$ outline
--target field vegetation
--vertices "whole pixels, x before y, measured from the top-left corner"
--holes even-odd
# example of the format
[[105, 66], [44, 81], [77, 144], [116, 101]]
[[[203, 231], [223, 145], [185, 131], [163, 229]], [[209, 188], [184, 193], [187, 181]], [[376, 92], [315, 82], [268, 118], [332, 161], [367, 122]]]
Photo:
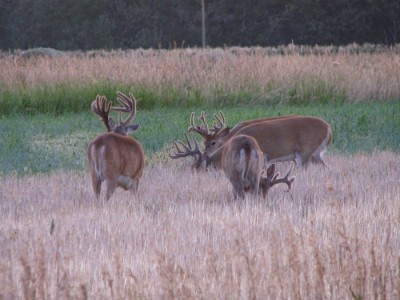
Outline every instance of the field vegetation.
[[[399, 180], [400, 156], [389, 151], [369, 154], [341, 155], [327, 155], [328, 170], [314, 165], [306, 170], [294, 169], [295, 181], [290, 193], [280, 186], [273, 187], [265, 202], [251, 197], [240, 203], [234, 203], [229, 181], [220, 172], [192, 173], [188, 162], [168, 162], [147, 167], [136, 198], [119, 189], [107, 203], [96, 202], [93, 197], [87, 172], [77, 171], [63, 171], [25, 177], [10, 176], [0, 179], [1, 198], [0, 265], [0, 297], [7, 299], [19, 298], [30, 299], [192, 299], [305, 299], [397, 299], [400, 295], [400, 188]], [[287, 169], [280, 165], [281, 173]]]
[[[54, 57], [41, 56], [25, 58], [17, 53], [3, 53], [0, 58], [0, 129], [3, 135], [0, 148], [0, 298], [5, 299], [176, 299], [360, 299], [383, 298], [396, 299], [400, 297], [400, 155], [400, 61], [396, 48], [370, 53], [353, 51], [351, 47], [341, 49], [321, 48], [307, 49], [291, 45], [278, 53], [262, 48], [195, 49], [74, 52]], [[199, 114], [203, 109], [211, 123], [212, 115], [222, 109], [230, 126], [244, 119], [291, 114], [313, 115], [324, 118], [332, 125], [334, 139], [325, 159], [330, 167], [311, 166], [307, 169], [294, 168], [295, 181], [291, 192], [279, 185], [273, 188], [265, 200], [250, 197], [241, 202], [234, 202], [230, 183], [221, 172], [191, 172], [189, 159], [171, 161], [168, 157], [174, 139], [182, 139], [192, 110]], [[95, 201], [90, 184], [86, 159], [86, 148], [91, 139], [105, 130], [97, 116], [90, 112], [90, 103], [98, 93], [115, 100], [117, 90], [133, 93], [139, 100], [136, 121], [141, 126], [135, 136], [143, 145], [146, 155], [146, 167], [136, 197], [119, 189], [108, 202]], [[282, 174], [289, 165], [282, 162], [278, 167]]]
[[0, 113], [5, 114], [16, 112], [33, 113], [57, 113], [86, 111], [93, 98], [99, 93], [113, 98], [116, 90], [128, 90], [142, 100], [140, 104], [141, 109], [150, 109], [164, 107], [173, 107], [212, 106], [221, 107], [244, 104], [274, 104], [299, 105], [309, 103], [355, 103], [373, 101], [392, 101], [400, 98], [400, 59], [398, 46], [371, 54], [365, 52], [357, 54], [349, 47], [332, 51], [329, 47], [313, 52], [291, 44], [278, 55], [265, 48], [189, 49], [161, 50], [141, 50], [83, 53], [77, 52], [67, 52], [64, 56], [58, 57], [36, 56], [28, 59], [18, 54], [4, 54], [0, 61]]

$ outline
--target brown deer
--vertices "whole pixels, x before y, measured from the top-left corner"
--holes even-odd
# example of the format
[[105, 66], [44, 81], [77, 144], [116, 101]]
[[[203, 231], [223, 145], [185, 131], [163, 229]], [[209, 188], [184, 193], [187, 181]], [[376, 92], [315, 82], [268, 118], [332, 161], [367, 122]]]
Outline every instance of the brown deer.
[[186, 133], [185, 134], [187, 145], [180, 141], [175, 142], [176, 152], [169, 156], [174, 159], [189, 156], [196, 156], [195, 167], [204, 157], [215, 166], [222, 169], [227, 177], [230, 181], [233, 187], [235, 199], [240, 198], [244, 198], [245, 192], [249, 192], [254, 195], [262, 194], [264, 198], [272, 186], [279, 183], [286, 183], [290, 189], [294, 178], [288, 179], [291, 168], [284, 178], [276, 178], [280, 175], [275, 174], [275, 165], [272, 165], [268, 168], [266, 177], [262, 175], [264, 167], [264, 159], [263, 154], [258, 145], [256, 140], [252, 137], [244, 135], [236, 135], [216, 151], [210, 156], [206, 153], [202, 154], [194, 137], [192, 136], [193, 143], [191, 143]]
[[[199, 126], [194, 124], [194, 113], [191, 114], [189, 131], [193, 131], [199, 134], [204, 138], [205, 152], [209, 156], [216, 151], [223, 145], [233, 137], [240, 134], [251, 136], [255, 138], [268, 164], [284, 161], [294, 161], [300, 165], [306, 165], [309, 161], [326, 165], [322, 158], [322, 156], [332, 139], [332, 131], [330, 125], [322, 119], [308, 116], [285, 116], [268, 119], [252, 120], [240, 123], [232, 129], [226, 127], [223, 114], [221, 112], [221, 118], [214, 114], [215, 120], [213, 124], [213, 128], [209, 130], [205, 118], [204, 112], [202, 112], [199, 118], [203, 123]], [[198, 167], [202, 164], [198, 162]], [[206, 164], [210, 164], [209, 160]]]
[[[129, 97], [120, 92], [117, 92], [117, 101], [123, 106], [117, 107], [113, 107], [111, 102], [107, 102], [106, 96], [97, 96], [91, 106], [93, 112], [100, 116], [106, 127], [108, 132], [98, 136], [88, 145], [88, 158], [94, 194], [98, 200], [100, 196], [102, 182], [106, 180], [106, 193], [105, 200], [109, 199], [118, 186], [126, 190], [130, 190], [133, 194], [137, 192], [139, 181], [143, 173], [145, 158], [144, 152], [140, 143], [136, 140], [127, 134], [134, 131], [140, 126], [138, 124], [134, 125], [129, 124], [134, 118], [136, 114], [136, 100], [131, 93]], [[119, 123], [117, 126], [113, 119], [109, 116], [110, 110], [119, 111]], [[128, 117], [122, 121], [122, 115], [123, 111], [129, 113]]]
[[222, 168], [225, 174], [232, 184], [235, 198], [244, 198], [244, 193], [249, 192], [254, 195], [259, 195], [259, 190], [261, 173], [264, 165], [263, 154], [259, 148], [256, 140], [250, 136], [242, 135], [235, 135], [222, 149]]

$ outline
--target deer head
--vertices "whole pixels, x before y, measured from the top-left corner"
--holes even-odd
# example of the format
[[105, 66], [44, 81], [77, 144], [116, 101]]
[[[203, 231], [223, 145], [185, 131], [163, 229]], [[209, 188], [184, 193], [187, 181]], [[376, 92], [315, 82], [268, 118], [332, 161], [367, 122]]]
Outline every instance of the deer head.
[[189, 156], [194, 156], [195, 158], [194, 162], [192, 165], [192, 169], [198, 169], [202, 163], [203, 155], [199, 149], [198, 143], [197, 142], [192, 133], [191, 135], [191, 139], [192, 137], [193, 145], [190, 141], [187, 133], [185, 133], [185, 140], [186, 138], [187, 145], [183, 143], [183, 142], [179, 140], [175, 142], [174, 143], [176, 151], [174, 154], [169, 154], [170, 158], [175, 159], [176, 159]]
[[291, 185], [296, 177], [293, 177], [289, 179], [289, 176], [293, 168], [293, 163], [291, 163], [291, 165], [287, 173], [284, 177], [278, 179], [279, 173], [275, 174], [275, 164], [273, 164], [268, 168], [266, 172], [266, 176], [264, 176], [264, 170], [260, 182], [260, 192], [263, 196], [265, 198], [270, 188], [275, 185], [280, 183], [284, 183], [287, 184], [289, 190], [291, 189]]

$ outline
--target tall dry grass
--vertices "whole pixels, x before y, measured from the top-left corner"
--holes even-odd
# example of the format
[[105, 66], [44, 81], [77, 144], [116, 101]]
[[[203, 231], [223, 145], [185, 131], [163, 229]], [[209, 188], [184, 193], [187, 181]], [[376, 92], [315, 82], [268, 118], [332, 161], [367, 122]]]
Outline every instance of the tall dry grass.
[[387, 151], [374, 154], [345, 156], [328, 155], [329, 170], [314, 165], [305, 170], [295, 169], [296, 180], [291, 192], [285, 192], [284, 187], [273, 187], [266, 202], [251, 198], [241, 203], [233, 203], [230, 185], [220, 172], [192, 173], [189, 169], [189, 162], [169, 162], [146, 168], [136, 198], [119, 189], [107, 204], [94, 201], [87, 172], [63, 172], [22, 178], [12, 177], [0, 178], [0, 299], [128, 299], [349, 299], [361, 297], [365, 299], [399, 299], [400, 293], [400, 156]]
[[19, 56], [7, 55], [0, 58], [0, 89], [34, 89], [63, 84], [78, 85], [91, 85], [101, 83], [111, 83], [131, 87], [149, 88], [152, 92], [162, 95], [166, 89], [173, 89], [183, 92], [197, 90], [207, 99], [223, 100], [224, 95], [242, 93], [247, 91], [255, 98], [282, 100], [289, 97], [305, 98], [309, 101], [318, 100], [309, 98], [316, 97], [320, 94], [330, 94], [327, 96], [339, 96], [349, 101], [356, 102], [372, 100], [392, 100], [400, 98], [400, 58], [397, 51], [384, 51], [371, 54], [363, 53], [355, 54], [351, 51], [340, 51], [326, 54], [312, 52], [303, 56], [300, 50], [286, 53], [286, 55], [271, 55], [263, 48], [229, 48], [225, 49], [205, 49], [142, 50], [118, 51], [109, 53], [81, 54], [72, 53], [61, 57], [53, 58], [39, 57], [35, 59], [21, 60]]

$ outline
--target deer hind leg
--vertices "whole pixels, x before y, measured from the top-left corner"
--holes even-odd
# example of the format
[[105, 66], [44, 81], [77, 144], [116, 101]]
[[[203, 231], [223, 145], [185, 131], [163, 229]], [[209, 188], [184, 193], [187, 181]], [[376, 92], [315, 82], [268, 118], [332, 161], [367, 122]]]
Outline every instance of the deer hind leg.
[[302, 166], [306, 166], [307, 164], [307, 160], [305, 160], [303, 156], [302, 156], [300, 152], [295, 152], [295, 156], [294, 160], [296, 164], [297, 165]]
[[325, 142], [317, 148], [312, 154], [311, 157], [311, 161], [312, 163], [316, 163], [321, 164], [325, 166], [328, 166], [323, 160], [322, 158], [327, 146]]
[[93, 191], [95, 195], [96, 199], [99, 199], [101, 190], [101, 183], [102, 183], [100, 178], [99, 178], [94, 174], [92, 174], [92, 183]]
[[234, 184], [232, 183], [234, 195], [234, 199], [236, 200], [245, 198], [244, 197], [244, 186], [242, 182], [238, 183], [240, 184]]
[[324, 154], [331, 139], [331, 133], [329, 132], [319, 147], [312, 153], [311, 158], [311, 162], [321, 164], [325, 166], [329, 166], [323, 161], [323, 154]]
[[114, 179], [106, 179], [106, 198], [105, 198], [107, 201], [111, 197], [115, 190], [117, 186], [117, 181]]
[[259, 189], [260, 181], [259, 174], [255, 173], [250, 175], [249, 176], [247, 180], [247, 187], [248, 187], [246, 191], [255, 196], [259, 194]]
[[251, 191], [254, 196], [258, 196], [259, 194], [259, 187], [260, 181], [258, 180], [254, 180], [252, 183], [252, 191]]
[[317, 164], [321, 164], [326, 167], [328, 166], [324, 161], [322, 158], [320, 153], [317, 154], [312, 156], [311, 158], [311, 162]]
[[137, 192], [139, 183], [137, 180], [133, 180], [131, 185], [130, 188], [131, 191], [134, 196]]

